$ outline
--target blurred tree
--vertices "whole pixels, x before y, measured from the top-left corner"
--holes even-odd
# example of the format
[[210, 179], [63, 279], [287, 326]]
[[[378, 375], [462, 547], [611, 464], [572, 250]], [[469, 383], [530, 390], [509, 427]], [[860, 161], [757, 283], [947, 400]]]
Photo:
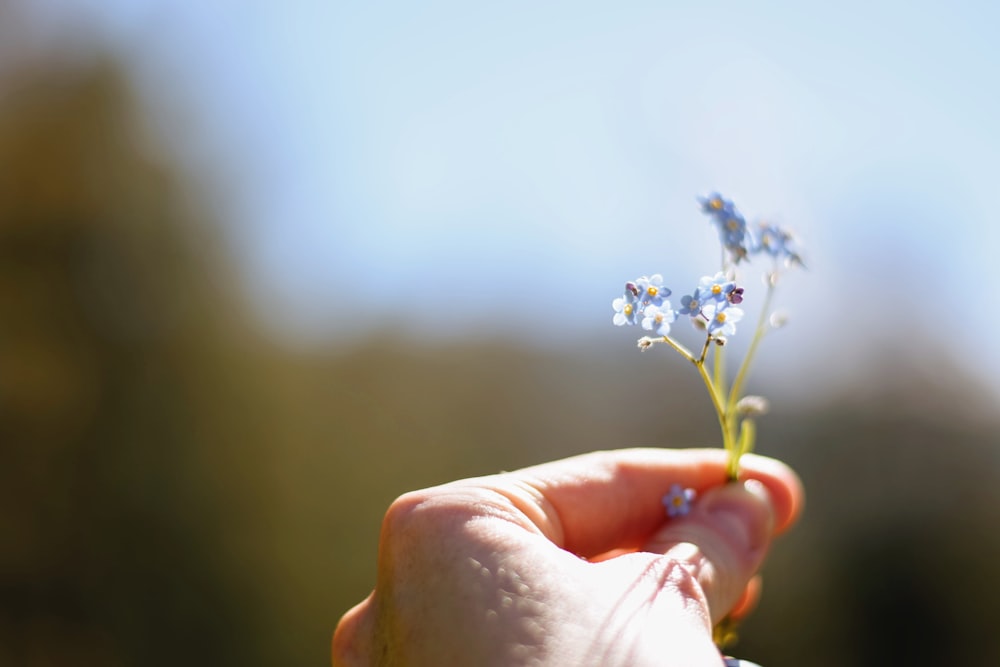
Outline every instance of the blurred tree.
[[224, 504], [254, 497], [230, 493], [225, 484], [253, 484], [252, 467], [233, 474], [233, 449], [254, 452], [255, 399], [240, 361], [243, 324], [228, 295], [224, 265], [178, 178], [145, 138], [123, 76], [109, 60], [80, 67], [41, 59], [4, 79], [0, 103], [0, 513], [0, 662], [6, 664], [179, 664], [196, 655], [209, 664], [247, 664], [256, 652], [252, 597], [223, 536], [235, 516]]

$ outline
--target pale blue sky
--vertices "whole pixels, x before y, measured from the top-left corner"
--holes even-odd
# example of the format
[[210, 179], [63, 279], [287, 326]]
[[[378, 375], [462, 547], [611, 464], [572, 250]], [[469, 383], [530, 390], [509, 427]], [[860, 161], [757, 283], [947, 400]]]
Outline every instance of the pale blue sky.
[[976, 290], [989, 284], [1000, 237], [994, 218], [1000, 148], [1000, 42], [995, 36], [1000, 4], [987, 2], [689, 3], [308, 2], [84, 0], [74, 3], [42, 0], [36, 8], [71, 34], [87, 24], [106, 36], [130, 61], [159, 130], [185, 159], [215, 174], [204, 185], [225, 213], [257, 305], [276, 335], [309, 338], [354, 336], [376, 327], [447, 336], [496, 330], [540, 341], [595, 334], [610, 326], [610, 302], [626, 279], [661, 271], [679, 292], [717, 267], [716, 239], [698, 212], [694, 197], [715, 188], [732, 197], [748, 217], [767, 216], [799, 231], [812, 270], [789, 280], [781, 299], [796, 317], [787, 348], [808, 356], [812, 345], [844, 353], [905, 340], [908, 331], [937, 328], [953, 343], [986, 338], [971, 365], [994, 377], [1000, 372], [1000, 354], [993, 340], [1000, 318]]

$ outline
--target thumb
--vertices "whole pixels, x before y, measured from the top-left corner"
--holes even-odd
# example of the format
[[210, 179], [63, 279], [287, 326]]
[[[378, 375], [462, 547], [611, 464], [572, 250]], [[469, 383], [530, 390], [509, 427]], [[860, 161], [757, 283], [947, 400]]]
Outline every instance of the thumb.
[[661, 554], [685, 567], [693, 576], [698, 585], [682, 589], [680, 593], [690, 598], [689, 603], [708, 606], [707, 612], [714, 624], [721, 620], [740, 600], [750, 580], [761, 566], [773, 535], [775, 520], [772, 505], [764, 485], [754, 479], [710, 489], [695, 501], [688, 515], [670, 519], [643, 547], [644, 551]]

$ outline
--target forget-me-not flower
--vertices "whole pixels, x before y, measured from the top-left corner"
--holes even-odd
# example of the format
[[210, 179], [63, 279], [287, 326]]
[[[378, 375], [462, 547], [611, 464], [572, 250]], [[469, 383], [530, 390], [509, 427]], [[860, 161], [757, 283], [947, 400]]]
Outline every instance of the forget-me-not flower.
[[783, 259], [790, 264], [802, 264], [801, 258], [793, 249], [794, 238], [792, 234], [775, 225], [761, 222], [755, 235], [756, 239], [754, 249], [758, 252], [765, 252], [775, 259]]
[[731, 201], [726, 200], [717, 193], [713, 193], [707, 198], [700, 200], [703, 212], [710, 216], [716, 226], [720, 236], [720, 240], [724, 248], [729, 251], [736, 263], [747, 257], [752, 248], [752, 241], [745, 218], [739, 212]]
[[750, 241], [746, 221], [741, 214], [734, 210], [728, 216], [716, 218], [722, 244], [732, 255], [736, 263], [748, 256]]
[[691, 295], [686, 295], [681, 298], [681, 307], [677, 313], [688, 315], [695, 318], [701, 315], [702, 310], [709, 300], [700, 287], [697, 287]]
[[629, 289], [627, 284], [625, 294], [621, 297], [614, 299], [612, 303], [615, 314], [613, 317], [613, 323], [618, 326], [628, 325], [630, 326], [636, 324], [636, 318], [640, 313], [640, 305], [636, 293]]
[[705, 310], [704, 313], [708, 320], [707, 325], [707, 330], [709, 334], [715, 337], [722, 336], [730, 336], [736, 333], [736, 323], [740, 321], [744, 314], [743, 309], [725, 304], [713, 305], [708, 306]]
[[735, 209], [732, 202], [723, 198], [719, 193], [713, 193], [705, 198], [699, 198], [700, 203], [702, 204], [703, 212], [710, 215], [720, 215], [724, 216]]
[[650, 305], [659, 306], [663, 304], [665, 299], [673, 292], [670, 289], [663, 286], [663, 278], [661, 274], [655, 274], [651, 276], [644, 276], [638, 279], [634, 283], [638, 291], [637, 295], [641, 306], [641, 310]]
[[700, 279], [698, 288], [700, 293], [706, 295], [706, 298], [716, 303], [730, 302], [730, 296], [737, 288], [735, 281], [728, 279], [725, 273], [720, 272], [711, 277], [707, 276]]
[[695, 490], [691, 488], [685, 488], [675, 482], [671, 487], [670, 491], [662, 497], [662, 502], [669, 517], [674, 517], [683, 516], [689, 513], [692, 503], [695, 498], [696, 494]]
[[665, 301], [660, 305], [650, 305], [645, 307], [643, 311], [643, 318], [641, 325], [643, 329], [653, 331], [661, 336], [667, 336], [670, 331], [670, 326], [676, 319], [677, 314], [672, 308], [669, 301]]

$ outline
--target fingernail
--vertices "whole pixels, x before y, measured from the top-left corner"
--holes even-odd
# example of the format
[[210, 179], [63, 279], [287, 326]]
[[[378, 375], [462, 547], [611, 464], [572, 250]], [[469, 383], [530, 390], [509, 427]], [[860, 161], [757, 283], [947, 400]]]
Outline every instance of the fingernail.
[[769, 541], [773, 531], [774, 517], [769, 496], [763, 484], [755, 480], [748, 480], [741, 483], [735, 483], [720, 487], [707, 494], [703, 508], [710, 515], [716, 518], [725, 525], [727, 537], [731, 540], [732, 546], [744, 552], [752, 552], [765, 546]]

